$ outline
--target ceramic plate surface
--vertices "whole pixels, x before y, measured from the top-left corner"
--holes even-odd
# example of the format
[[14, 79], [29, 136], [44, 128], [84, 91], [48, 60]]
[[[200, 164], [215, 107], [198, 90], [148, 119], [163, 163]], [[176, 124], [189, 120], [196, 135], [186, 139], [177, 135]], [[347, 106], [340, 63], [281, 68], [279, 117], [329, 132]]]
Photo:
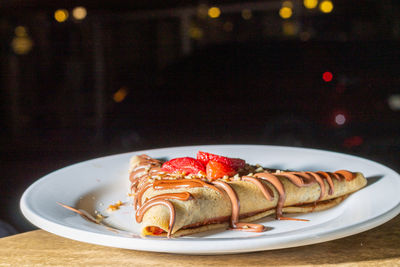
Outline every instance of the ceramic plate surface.
[[[166, 148], [134, 152], [99, 158], [72, 165], [49, 174], [40, 179], [29, 187], [22, 196], [20, 206], [25, 217], [37, 226], [49, 232], [75, 240], [107, 246], [146, 251], [191, 254], [226, 254], [276, 249], [307, 245], [336, 239], [362, 232], [384, 223], [400, 213], [400, 176], [392, 170], [373, 161], [349, 155], [319, 150], [276, 146], [238, 145], [216, 145]], [[344, 169], [363, 172], [368, 180], [368, 185], [352, 195], [339, 205], [326, 211], [297, 215], [293, 216], [309, 220], [308, 222], [294, 221], [278, 221], [268, 218], [258, 221], [272, 230], [261, 233], [254, 233], [224, 230], [173, 239], [161, 238], [143, 238], [139, 236], [139, 225], [135, 222], [134, 213], [127, 195], [129, 186], [128, 177], [129, 160], [132, 155], [145, 153], [152, 157], [169, 159], [186, 156], [195, 157], [198, 150], [234, 157], [244, 158], [246, 162], [272, 168], [316, 171], [320, 170], [329, 171]], [[60, 206], [57, 202], [81, 209], [93, 214], [97, 211], [107, 216], [104, 222], [108, 227], [89, 222], [79, 215]], [[118, 210], [110, 213], [106, 211], [107, 207], [120, 200], [127, 203]]]

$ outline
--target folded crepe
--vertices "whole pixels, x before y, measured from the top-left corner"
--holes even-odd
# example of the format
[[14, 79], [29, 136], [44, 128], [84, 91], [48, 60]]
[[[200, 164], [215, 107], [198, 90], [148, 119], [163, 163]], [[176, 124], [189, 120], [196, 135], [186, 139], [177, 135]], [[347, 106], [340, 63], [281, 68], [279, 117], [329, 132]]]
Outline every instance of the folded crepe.
[[233, 177], [226, 177], [212, 181], [208, 181], [200, 175], [187, 175], [166, 173], [161, 170], [162, 162], [145, 155], [131, 157], [130, 168], [131, 194], [133, 198], [133, 205], [136, 210], [136, 221], [141, 223], [141, 234], [145, 236], [162, 236], [175, 237], [197, 233], [220, 228], [228, 228], [236, 230], [259, 232], [265, 230], [264, 225], [249, 223], [274, 213], [279, 220], [302, 220], [284, 217], [282, 213], [300, 213], [324, 210], [337, 205], [349, 195], [365, 186], [367, 182], [362, 173], [343, 170], [332, 172], [305, 172], [283, 171], [268, 169], [247, 165], [245, 169]]

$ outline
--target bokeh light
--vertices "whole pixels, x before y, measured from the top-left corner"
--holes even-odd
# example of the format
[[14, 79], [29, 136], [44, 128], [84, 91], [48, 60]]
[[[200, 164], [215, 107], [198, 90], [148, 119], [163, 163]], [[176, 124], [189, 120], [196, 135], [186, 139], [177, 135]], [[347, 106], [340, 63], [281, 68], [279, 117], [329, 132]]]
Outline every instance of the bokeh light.
[[340, 113], [336, 115], [334, 119], [336, 124], [339, 125], [344, 125], [346, 122], [346, 116], [344, 114]]
[[78, 20], [83, 20], [87, 15], [87, 11], [85, 7], [79, 6], [77, 7], [76, 7], [72, 10], [72, 14], [75, 19]]
[[303, 3], [304, 6], [308, 9], [312, 9], [316, 8], [318, 4], [318, 0], [304, 0]]
[[346, 138], [343, 143], [343, 146], [347, 148], [350, 148], [359, 146], [363, 144], [364, 140], [361, 136], [353, 136]]
[[291, 17], [293, 13], [291, 8], [287, 7], [283, 7], [279, 10], [279, 14], [281, 18], [286, 19], [290, 18]]
[[14, 37], [12, 41], [11, 46], [14, 52], [19, 55], [24, 55], [29, 53], [32, 48], [33, 44], [32, 40], [28, 37]]
[[296, 24], [292, 22], [288, 21], [285, 21], [282, 26], [283, 34], [287, 36], [292, 36], [297, 34], [298, 32], [298, 28]]
[[202, 38], [203, 36], [203, 30], [201, 28], [197, 27], [191, 27], [189, 31], [189, 34], [192, 39], [198, 40]]
[[328, 13], [332, 12], [333, 8], [334, 8], [333, 3], [329, 0], [325, 0], [320, 3], [319, 8], [323, 13]]
[[391, 110], [396, 111], [400, 111], [400, 94], [393, 94], [388, 97], [388, 104]]
[[14, 31], [15, 35], [18, 37], [22, 37], [27, 36], [27, 31], [26, 27], [22, 26], [17, 26]]
[[28, 35], [27, 28], [23, 26], [17, 26], [14, 30], [15, 36], [12, 40], [11, 45], [11, 47], [15, 54], [19, 55], [23, 55], [27, 54], [31, 51], [33, 46], [33, 42], [31, 38]]
[[69, 15], [68, 11], [65, 9], [59, 9], [54, 12], [54, 18], [56, 21], [61, 23], [62, 22], [66, 21], [68, 19]]
[[113, 94], [113, 99], [116, 103], [120, 103], [121, 102], [125, 99], [128, 93], [128, 91], [127, 87], [124, 86], [122, 87]]
[[249, 9], [243, 9], [241, 13], [242, 18], [246, 20], [248, 20], [252, 18], [252, 11]]
[[322, 76], [322, 79], [326, 82], [328, 82], [332, 81], [333, 77], [333, 74], [331, 72], [327, 71], [328, 72], [324, 72]]
[[292, 1], [287, 0], [282, 3], [282, 7], [287, 7], [291, 9], [293, 9], [293, 5]]
[[211, 7], [210, 9], [209, 7], [208, 14], [210, 18], [218, 18], [220, 16], [221, 12], [221, 10], [217, 7]]

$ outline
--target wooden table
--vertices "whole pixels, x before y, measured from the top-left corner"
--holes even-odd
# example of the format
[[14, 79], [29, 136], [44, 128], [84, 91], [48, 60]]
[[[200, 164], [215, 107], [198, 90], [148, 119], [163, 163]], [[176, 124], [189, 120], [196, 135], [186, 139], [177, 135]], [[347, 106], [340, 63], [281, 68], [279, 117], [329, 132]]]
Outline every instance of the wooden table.
[[322, 265], [328, 266], [338, 264], [348, 266], [400, 266], [400, 215], [381, 226], [363, 233], [345, 238], [324, 243], [294, 248], [232, 255], [206, 256], [177, 255], [162, 253], [145, 252], [98, 246], [71, 240], [48, 233], [42, 230], [38, 230], [0, 239], [0, 266], [30, 266], [34, 265], [47, 266], [97, 266], [101, 265], [112, 266], [191, 266], [195, 265], [206, 266], [258, 266], [281, 265], [287, 266]]

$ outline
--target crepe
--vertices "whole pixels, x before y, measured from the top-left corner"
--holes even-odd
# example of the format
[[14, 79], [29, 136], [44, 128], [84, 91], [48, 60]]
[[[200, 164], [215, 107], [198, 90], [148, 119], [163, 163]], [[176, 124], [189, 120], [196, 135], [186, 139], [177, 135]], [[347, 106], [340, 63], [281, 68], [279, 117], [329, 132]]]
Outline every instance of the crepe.
[[136, 220], [141, 223], [141, 234], [145, 236], [162, 236], [175, 237], [197, 233], [220, 228], [229, 228], [235, 230], [252, 231], [257, 232], [265, 230], [263, 225], [249, 223], [274, 213], [277, 219], [284, 220], [293, 218], [284, 217], [282, 213], [299, 213], [323, 210], [337, 205], [349, 195], [365, 186], [367, 182], [362, 173], [355, 173], [343, 170], [331, 173], [325, 172], [301, 172], [270, 170], [247, 165], [247, 170], [251, 170], [255, 173], [242, 174], [206, 182], [205, 177], [164, 173], [160, 169], [162, 162], [143, 155], [132, 157], [130, 164], [130, 177], [132, 194], [136, 211]]

